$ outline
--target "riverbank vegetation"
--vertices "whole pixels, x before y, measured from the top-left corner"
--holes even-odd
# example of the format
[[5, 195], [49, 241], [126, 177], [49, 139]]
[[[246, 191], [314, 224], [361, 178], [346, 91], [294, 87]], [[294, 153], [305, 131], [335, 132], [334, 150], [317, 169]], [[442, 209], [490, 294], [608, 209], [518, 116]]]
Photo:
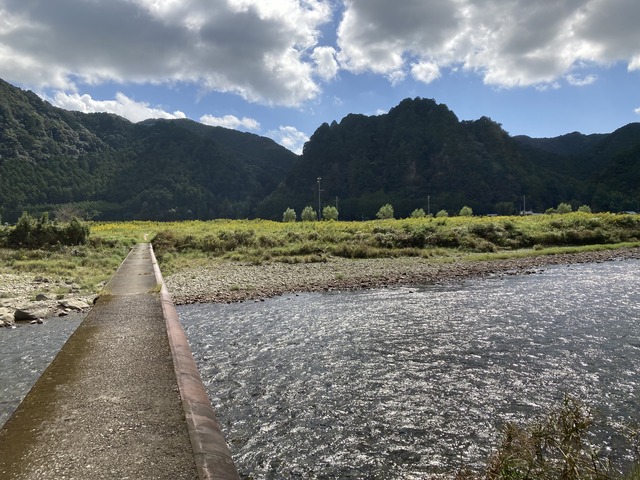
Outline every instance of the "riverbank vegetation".
[[170, 270], [182, 268], [182, 261], [196, 261], [213, 258], [259, 264], [267, 262], [301, 263], [326, 261], [331, 256], [353, 259], [403, 257], [421, 257], [437, 262], [449, 262], [462, 258], [474, 260], [564, 253], [638, 245], [640, 241], [640, 216], [633, 215], [595, 214], [578, 212], [564, 215], [493, 217], [459, 217], [388, 219], [360, 222], [313, 221], [301, 222], [275, 222], [262, 220], [238, 221], [217, 220], [209, 222], [150, 223], [96, 224], [94, 228], [96, 235], [103, 235], [108, 231], [111, 235], [132, 234], [134, 225], [140, 237], [142, 229], [152, 241], [157, 255], [164, 267]]
[[[495, 451], [488, 460], [484, 474], [480, 477], [475, 473], [461, 469], [456, 476], [457, 480], [468, 480], [482, 478], [493, 480], [545, 480], [552, 479], [575, 480], [640, 480], [640, 430], [626, 425], [612, 425], [578, 399], [567, 395], [561, 405], [540, 419], [533, 419], [523, 425], [508, 423], [503, 428], [501, 440]], [[605, 441], [602, 432], [607, 432]]]
[[62, 224], [25, 216], [13, 227], [0, 227], [0, 270], [7, 272], [37, 272], [43, 275], [70, 276], [87, 289], [98, 279], [108, 279], [132, 245], [138, 242], [151, 241], [165, 274], [221, 261], [242, 262], [257, 265], [265, 263], [303, 263], [326, 262], [331, 256], [349, 259], [414, 257], [436, 263], [501, 259], [640, 246], [640, 215], [596, 214], [575, 212], [563, 215], [488, 217], [459, 216], [453, 217], [386, 219], [358, 222], [326, 221], [307, 221], [227, 220], [170, 222], [137, 221], [131, 222], [86, 223], [75, 220]]

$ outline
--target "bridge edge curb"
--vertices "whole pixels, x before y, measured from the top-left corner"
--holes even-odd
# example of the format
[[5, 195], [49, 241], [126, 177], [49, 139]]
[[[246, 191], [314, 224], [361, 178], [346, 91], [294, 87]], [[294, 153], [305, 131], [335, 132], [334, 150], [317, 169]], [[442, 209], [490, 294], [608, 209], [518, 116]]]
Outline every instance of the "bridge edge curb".
[[151, 244], [149, 242], [149, 249], [157, 285], [161, 285], [160, 298], [181, 399], [198, 473], [200, 480], [239, 480], [239, 475], [224, 437], [193, 357], [188, 342], [169, 292], [164, 283], [160, 269]]

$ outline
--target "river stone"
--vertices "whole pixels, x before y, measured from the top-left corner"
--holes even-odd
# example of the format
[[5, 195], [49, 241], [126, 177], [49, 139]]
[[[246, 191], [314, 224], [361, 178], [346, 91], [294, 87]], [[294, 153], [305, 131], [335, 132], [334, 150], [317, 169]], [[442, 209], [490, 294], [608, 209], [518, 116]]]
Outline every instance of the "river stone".
[[15, 321], [23, 321], [36, 320], [45, 317], [49, 315], [49, 309], [45, 306], [36, 304], [25, 306], [15, 309], [14, 316]]
[[14, 310], [9, 308], [0, 308], [0, 326], [10, 326], [14, 324], [15, 323], [14, 316]]
[[42, 301], [49, 300], [49, 298], [44, 294], [37, 294], [35, 298], [37, 302], [38, 301]]
[[76, 310], [81, 311], [89, 308], [91, 306], [83, 300], [77, 299], [67, 299], [59, 301], [59, 306], [66, 309]]

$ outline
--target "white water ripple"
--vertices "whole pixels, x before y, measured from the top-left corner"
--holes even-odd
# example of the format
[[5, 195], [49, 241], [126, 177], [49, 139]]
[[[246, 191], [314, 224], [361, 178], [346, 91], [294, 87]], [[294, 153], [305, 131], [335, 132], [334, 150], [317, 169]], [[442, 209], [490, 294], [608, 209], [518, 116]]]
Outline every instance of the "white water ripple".
[[628, 261], [550, 268], [536, 275], [468, 281], [454, 284], [280, 297], [265, 302], [224, 305], [192, 305], [178, 308], [199, 367], [241, 474], [258, 478], [416, 478], [453, 471], [462, 463], [476, 467], [486, 460], [504, 422], [527, 420], [558, 404], [565, 392], [578, 397], [614, 421], [639, 422], [640, 308], [640, 276], [636, 273], [640, 261]]

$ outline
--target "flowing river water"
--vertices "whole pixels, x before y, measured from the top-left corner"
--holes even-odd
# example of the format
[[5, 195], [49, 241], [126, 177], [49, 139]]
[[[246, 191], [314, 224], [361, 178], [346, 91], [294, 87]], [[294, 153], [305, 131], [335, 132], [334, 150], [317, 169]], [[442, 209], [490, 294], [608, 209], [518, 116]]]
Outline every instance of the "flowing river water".
[[[496, 444], [501, 424], [537, 417], [560, 403], [566, 393], [597, 409], [610, 424], [640, 422], [640, 261], [613, 262], [548, 268], [535, 275], [507, 276], [454, 283], [339, 293], [289, 295], [256, 303], [182, 306], [178, 309], [195, 357], [241, 474], [247, 478], [423, 478], [429, 475], [451, 473], [462, 464], [479, 469]], [[615, 440], [604, 434], [601, 440], [609, 444], [615, 457], [629, 452], [616, 452]]]
[[9, 417], [18, 406], [22, 399], [26, 395], [69, 337], [73, 333], [85, 315], [75, 313], [63, 318], [55, 318], [47, 320], [41, 325], [20, 324], [14, 329], [4, 328], [0, 329], [0, 428]]
[[[338, 293], [288, 295], [254, 303], [192, 305], [177, 307], [195, 357], [241, 475], [245, 478], [422, 478], [439, 473], [448, 474], [462, 464], [477, 468], [488, 458], [504, 422], [531, 419], [559, 403], [566, 392], [594, 407], [611, 424], [640, 422], [640, 260], [546, 268], [534, 275], [506, 276], [452, 283]], [[4, 422], [80, 321], [53, 319], [43, 324], [0, 331], [0, 425]], [[605, 434], [601, 440], [611, 446], [613, 455], [624, 456], [629, 452], [616, 451], [615, 439]]]

